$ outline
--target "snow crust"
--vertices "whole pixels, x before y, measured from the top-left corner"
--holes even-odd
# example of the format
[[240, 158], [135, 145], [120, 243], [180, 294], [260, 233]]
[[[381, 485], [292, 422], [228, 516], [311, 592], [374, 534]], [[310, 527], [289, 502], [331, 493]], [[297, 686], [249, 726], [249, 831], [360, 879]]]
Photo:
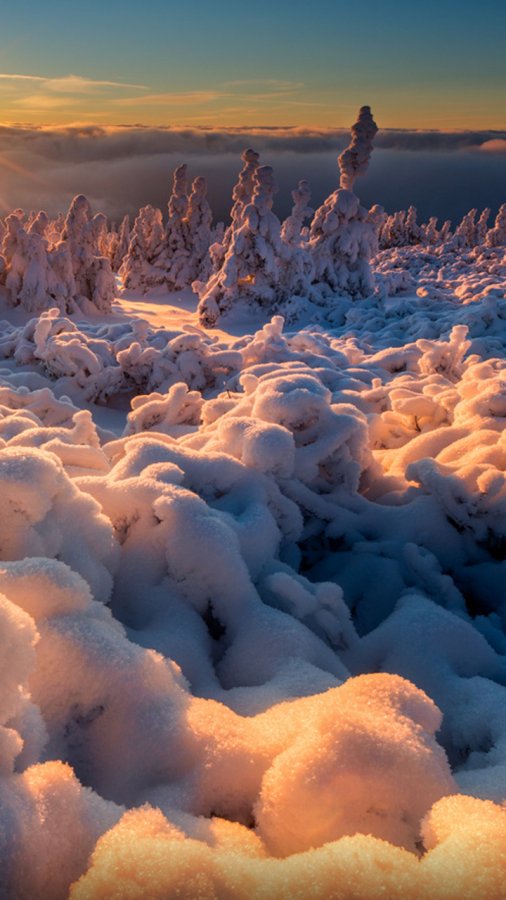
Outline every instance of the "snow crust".
[[[506, 331], [506, 244], [503, 206], [494, 223], [472, 211], [453, 232], [434, 221], [419, 224], [414, 209], [390, 218], [379, 207], [364, 211], [352, 189], [370, 156], [374, 122], [365, 106], [341, 161], [342, 185], [310, 220], [310, 188], [303, 180], [293, 192], [293, 215], [281, 224], [272, 210], [275, 176], [252, 149], [244, 152], [230, 227], [213, 231], [202, 179], [189, 186], [184, 165], [175, 172], [167, 227], [160, 212], [145, 206], [134, 223], [126, 255], [129, 222], [115, 230], [79, 196], [59, 220], [15, 211], [6, 221], [0, 340], [0, 893], [4, 898], [305, 898], [501, 898], [506, 854]], [[57, 249], [72, 301], [60, 302], [39, 274]], [[160, 293], [141, 299], [148, 278], [161, 292], [204, 270], [198, 296]], [[129, 291], [119, 298], [108, 280], [119, 259]], [[202, 329], [203, 312], [223, 318], [228, 331]], [[322, 289], [294, 293], [294, 283], [316, 285]], [[163, 322], [162, 305], [172, 310], [172, 325]], [[33, 250], [39, 275], [29, 275]], [[135, 300], [144, 316], [127, 312]]]

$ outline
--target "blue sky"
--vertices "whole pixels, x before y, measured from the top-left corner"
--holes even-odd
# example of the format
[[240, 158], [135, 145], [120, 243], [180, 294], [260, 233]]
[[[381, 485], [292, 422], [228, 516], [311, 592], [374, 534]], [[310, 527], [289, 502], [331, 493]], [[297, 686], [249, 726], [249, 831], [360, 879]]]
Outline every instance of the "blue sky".
[[264, 124], [341, 126], [351, 122], [358, 105], [369, 103], [382, 127], [499, 128], [506, 126], [506, 3], [490, 0], [478, 3], [467, 0], [426, 0], [420, 4], [395, 0], [343, 2], [339, 0], [258, 0], [246, 2], [192, 0], [188, 2], [89, 0], [81, 5], [59, 0], [25, 0], [2, 9], [0, 40], [0, 75], [0, 104], [0, 120], [62, 123], [80, 121], [209, 125]]

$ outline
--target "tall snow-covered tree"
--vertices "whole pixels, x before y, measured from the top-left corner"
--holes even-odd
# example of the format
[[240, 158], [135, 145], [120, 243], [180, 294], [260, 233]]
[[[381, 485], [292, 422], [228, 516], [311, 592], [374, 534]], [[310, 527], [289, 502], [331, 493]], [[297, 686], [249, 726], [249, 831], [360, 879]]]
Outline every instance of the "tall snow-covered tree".
[[122, 220], [119, 230], [116, 243], [114, 249], [114, 253], [111, 262], [113, 271], [118, 272], [128, 251], [130, 240], [130, 220], [127, 213]]
[[[88, 304], [103, 311], [108, 311], [115, 288], [114, 278], [109, 261], [101, 256], [101, 243], [107, 230], [107, 221], [105, 216], [99, 213], [93, 218], [90, 203], [84, 195], [78, 195], [72, 200], [61, 236], [63, 240], [67, 242], [71, 257], [76, 289], [76, 300], [79, 305], [84, 306]], [[98, 275], [101, 288], [95, 283]], [[98, 259], [106, 261], [98, 263]]]
[[187, 278], [189, 255], [190, 257], [188, 225], [187, 219], [189, 202], [188, 191], [187, 168], [185, 163], [176, 168], [173, 174], [173, 185], [168, 205], [168, 219], [164, 245], [156, 264], [160, 273], [160, 280], [170, 291], [179, 290], [188, 286], [189, 282]]
[[351, 127], [352, 141], [339, 157], [338, 162], [340, 170], [340, 188], [352, 191], [357, 177], [363, 175], [367, 170], [373, 148], [373, 141], [378, 129], [373, 117], [369, 106], [362, 106], [359, 111], [357, 122]]
[[251, 201], [253, 196], [255, 172], [259, 166], [259, 153], [251, 148], [246, 148], [241, 155], [243, 166], [238, 176], [238, 180], [233, 189], [232, 194], [233, 203], [230, 214], [230, 224], [225, 228], [222, 236], [211, 244], [210, 251], [211, 268], [213, 273], [217, 273], [223, 264], [226, 252], [231, 242], [233, 234], [241, 227], [244, 210]]
[[506, 203], [501, 205], [496, 216], [493, 228], [489, 229], [486, 238], [486, 244], [491, 247], [502, 246], [506, 246]]
[[133, 226], [128, 251], [118, 272], [125, 288], [146, 290], [160, 283], [160, 269], [155, 266], [155, 261], [159, 260], [165, 245], [165, 231], [163, 225], [161, 210], [148, 205], [140, 209]]
[[40, 210], [32, 220], [28, 228], [28, 233], [33, 234], [38, 234], [43, 237], [46, 237], [46, 234], [50, 221], [46, 211]]
[[210, 271], [209, 247], [211, 242], [212, 212], [207, 199], [207, 180], [202, 176], [198, 176], [193, 180], [188, 206], [187, 220], [190, 256], [189, 257], [189, 269], [186, 283], [191, 284], [194, 280], [206, 277]]
[[251, 201], [243, 209], [239, 226], [232, 231], [230, 241], [221, 269], [210, 277], [207, 283], [197, 283], [193, 285], [200, 295], [199, 314], [202, 324], [208, 327], [214, 326], [221, 315], [240, 299], [268, 306], [278, 298], [282, 264], [289, 258], [288, 246], [281, 240], [281, 224], [272, 210], [274, 194], [277, 189], [272, 168], [268, 166], [255, 167], [253, 179], [253, 193]]
[[284, 241], [289, 244], [296, 246], [300, 246], [301, 242], [307, 241], [309, 234], [305, 224], [312, 216], [314, 211], [309, 205], [311, 198], [311, 194], [308, 182], [304, 180], [300, 180], [297, 187], [291, 193], [293, 202], [292, 213], [284, 220], [281, 230], [281, 234]]
[[476, 244], [479, 245], [485, 242], [488, 230], [488, 221], [490, 217], [491, 208], [485, 208], [482, 212], [478, 220], [476, 227]]
[[[19, 305], [29, 312], [36, 312], [56, 306], [63, 312], [73, 312], [75, 307], [76, 290], [69, 248], [66, 242], [62, 242], [55, 248], [49, 249], [47, 240], [35, 230], [26, 230], [20, 218], [11, 214], [6, 220], [7, 228], [2, 247], [2, 279], [5, 284], [10, 303], [14, 306]], [[34, 224], [32, 219], [29, 229]]]
[[316, 212], [311, 226], [309, 246], [314, 266], [314, 278], [323, 297], [330, 292], [344, 292], [354, 297], [368, 296], [374, 287], [370, 261], [377, 248], [377, 224], [368, 217], [368, 211], [361, 205], [353, 190], [356, 177], [365, 174], [371, 156], [373, 139], [378, 129], [372, 117], [370, 107], [364, 106], [359, 111], [358, 121], [352, 126], [352, 141], [348, 148], [339, 156], [340, 188], [330, 195]]
[[313, 293], [312, 283], [314, 276], [314, 268], [308, 245], [309, 235], [309, 228], [307, 223], [315, 211], [309, 206], [311, 196], [310, 189], [307, 181], [300, 180], [296, 189], [291, 192], [293, 203], [291, 214], [284, 221], [281, 228], [281, 237], [287, 249], [282, 260], [280, 290], [280, 299], [287, 299], [293, 296], [311, 298]]

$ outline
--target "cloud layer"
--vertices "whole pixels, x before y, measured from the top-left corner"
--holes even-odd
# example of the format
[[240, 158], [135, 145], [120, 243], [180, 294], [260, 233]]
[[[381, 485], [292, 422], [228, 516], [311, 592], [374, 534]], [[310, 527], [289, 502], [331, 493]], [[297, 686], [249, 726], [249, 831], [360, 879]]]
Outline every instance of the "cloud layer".
[[[191, 175], [204, 174], [209, 180], [210, 198], [217, 217], [226, 217], [231, 189], [240, 166], [239, 155], [245, 146], [252, 145], [261, 153], [262, 161], [274, 165], [280, 185], [278, 211], [284, 215], [290, 206], [290, 191], [301, 177], [310, 178], [316, 203], [337, 186], [336, 156], [349, 141], [348, 129], [274, 128], [165, 128], [161, 127], [80, 125], [53, 127], [21, 126], [0, 126], [0, 213], [17, 206], [46, 209], [50, 214], [65, 208], [75, 192], [87, 193], [94, 205], [116, 218], [148, 202], [164, 207], [169, 193], [171, 169], [183, 160], [189, 163]], [[503, 200], [506, 166], [506, 131], [432, 131], [382, 130], [377, 137], [370, 172], [358, 187], [364, 202], [381, 202], [390, 210], [415, 201], [423, 213], [454, 217], [476, 204], [497, 206]]]

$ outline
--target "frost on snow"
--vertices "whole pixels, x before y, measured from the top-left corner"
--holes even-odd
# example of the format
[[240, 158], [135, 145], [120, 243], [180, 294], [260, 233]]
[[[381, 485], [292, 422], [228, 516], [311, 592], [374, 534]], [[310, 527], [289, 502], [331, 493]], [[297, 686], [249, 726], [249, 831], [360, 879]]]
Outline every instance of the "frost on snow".
[[[0, 371], [0, 895], [6, 899], [265, 898], [472, 900], [503, 897], [506, 850], [506, 269], [505, 206], [490, 224], [488, 211], [471, 211], [456, 228], [418, 220], [415, 208], [389, 215], [378, 206], [365, 211], [354, 192], [355, 180], [367, 167], [376, 126], [365, 106], [340, 161], [342, 184], [312, 217], [309, 184], [299, 181], [291, 215], [281, 224], [274, 211], [275, 177], [252, 150], [245, 151], [229, 227], [213, 230], [204, 180], [176, 169], [167, 222], [149, 205], [117, 231], [79, 195], [64, 218], [13, 211], [2, 224]], [[211, 326], [225, 313], [238, 336], [210, 333], [196, 324], [195, 311], [169, 328], [147, 302], [145, 319], [112, 305], [111, 270], [116, 268], [140, 306], [145, 289], [197, 282], [201, 322]], [[254, 326], [238, 327], [240, 308]]]

